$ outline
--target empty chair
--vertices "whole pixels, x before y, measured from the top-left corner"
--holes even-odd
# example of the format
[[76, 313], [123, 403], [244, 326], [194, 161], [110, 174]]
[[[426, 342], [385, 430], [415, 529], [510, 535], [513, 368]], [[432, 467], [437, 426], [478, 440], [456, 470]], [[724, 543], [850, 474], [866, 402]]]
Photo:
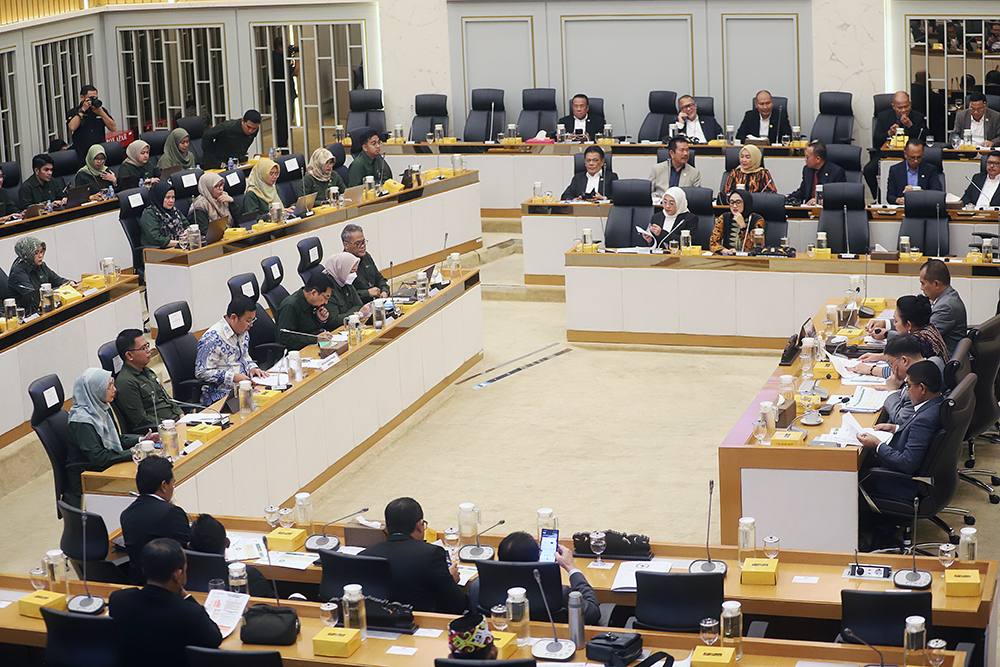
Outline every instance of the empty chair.
[[[13, 202], [17, 203], [18, 199], [19, 186], [21, 181], [21, 171], [18, 163], [13, 161], [0, 164], [0, 171], [3, 175], [3, 181], [2, 186], [3, 190], [7, 192]], [[982, 168], [985, 172], [985, 160]]]
[[280, 169], [276, 187], [283, 202], [286, 207], [291, 206], [297, 201], [301, 187], [302, 177], [304, 173], [306, 162], [303, 154], [297, 153], [280, 157], [275, 160]]
[[102, 146], [105, 153], [105, 166], [108, 168], [117, 176], [118, 170], [125, 158], [125, 151], [120, 141], [102, 142]]
[[381, 137], [385, 135], [386, 122], [382, 99], [382, 91], [378, 89], [361, 89], [359, 90], [351, 90], [349, 94], [350, 104], [350, 110], [345, 128], [349, 133], [354, 129], [364, 126], [368, 126], [377, 131]]
[[544, 130], [549, 137], [554, 137], [558, 120], [558, 113], [556, 103], [556, 92], [554, 88], [532, 88], [522, 90], [522, 109], [517, 122], [517, 128], [518, 136], [525, 140], [532, 138], [540, 131]]
[[200, 169], [191, 169], [177, 172], [171, 175], [169, 178], [174, 190], [175, 196], [175, 206], [183, 215], [187, 216], [190, 204], [193, 199], [198, 196], [198, 182], [204, 172]]
[[148, 203], [148, 188], [134, 188], [117, 193], [120, 222], [132, 250], [132, 263], [134, 271], [140, 276], [140, 282], [144, 282], [144, 247], [141, 242], [141, 235], [140, 218]]
[[644, 229], [648, 227], [653, 215], [652, 196], [652, 185], [650, 181], [642, 179], [618, 179], [614, 185], [614, 202], [608, 215], [605, 233], [605, 244], [607, 248], [633, 247], [638, 245], [638, 233], [634, 231], [637, 226]]
[[[694, 96], [695, 102], [696, 102], [699, 116], [715, 117], [714, 108], [714, 97], [708, 96]], [[705, 137], [710, 140], [715, 138], [713, 137]]]
[[640, 128], [638, 136], [639, 141], [659, 142], [665, 137], [669, 136], [669, 125], [675, 122], [677, 114], [676, 101], [677, 94], [673, 91], [650, 91], [648, 101], [649, 111]]
[[[197, 339], [190, 332], [192, 321], [189, 305], [184, 301], [177, 301], [160, 306], [154, 313], [157, 329], [155, 344], [171, 379], [174, 398], [181, 402], [201, 403], [202, 386], [206, 383], [195, 378], [195, 362], [197, 355]], [[177, 322], [178, 315], [182, 320]]]
[[754, 212], [761, 215], [765, 223], [765, 246], [780, 246], [782, 237], [788, 236], [787, 230], [788, 226], [785, 208], [785, 199], [783, 195], [774, 193], [756, 193], [752, 195]]
[[[869, 244], [868, 218], [864, 198], [864, 185], [855, 183], [829, 183], [824, 186], [824, 200], [817, 231], [826, 232], [829, 247], [834, 254], [847, 253], [867, 253]], [[845, 240], [845, 225], [849, 234]]]
[[433, 132], [435, 125], [439, 124], [443, 125], [444, 136], [449, 136], [449, 121], [447, 105], [447, 96], [442, 94], [424, 94], [415, 96], [415, 116], [411, 122], [410, 141], [421, 141], [426, 139], [426, 135]]
[[184, 587], [188, 590], [209, 593], [209, 582], [214, 579], [220, 579], [228, 582], [228, 565], [224, 555], [211, 553], [207, 553], [185, 549], [185, 553], [187, 560], [187, 581]]
[[163, 154], [166, 141], [170, 133], [170, 130], [155, 130], [157, 131], [144, 132], [139, 135], [139, 139], [147, 142], [150, 147], [150, 156], [149, 161], [154, 167]]
[[47, 667], [97, 667], [116, 666], [122, 664], [117, 622], [108, 616], [74, 613], [43, 607], [41, 613], [46, 629], [46, 639], [44, 660]]
[[711, 188], [697, 187], [683, 187], [688, 203], [688, 210], [697, 216], [698, 220], [697, 230], [692, 236], [692, 245], [699, 245], [704, 249], [708, 249], [715, 222], [715, 215], [713, 206], [714, 200]]
[[320, 263], [323, 257], [323, 249], [319, 237], [309, 237], [298, 242], [297, 247], [300, 257], [297, 271], [304, 284], [307, 282], [310, 275], [315, 272], [321, 272], [323, 269]]
[[936, 256], [946, 256], [950, 254], [948, 223], [949, 224], [945, 201], [945, 192], [929, 190], [904, 192], [904, 215], [899, 230], [899, 236], [909, 236], [911, 245], [922, 249], [925, 254]]
[[360, 584], [365, 594], [387, 600], [393, 600], [392, 587], [392, 576], [389, 560], [379, 557], [352, 555], [323, 549], [319, 551], [322, 570], [322, 576], [318, 592], [321, 599], [326, 601], [343, 596], [343, 586], [350, 584]]
[[[62, 514], [58, 505], [68, 484], [67, 462], [69, 437], [68, 430], [68, 413], [62, 408], [65, 398], [62, 385], [57, 375], [51, 374], [33, 381], [28, 388], [28, 394], [33, 406], [30, 421], [33, 430], [40, 440], [53, 468], [54, 483], [57, 506], [57, 516], [62, 519]], [[83, 470], [86, 466], [81, 464], [79, 469]]]
[[905, 628], [905, 619], [909, 616], [916, 615], [924, 617], [927, 636], [932, 636], [932, 595], [930, 591], [875, 591], [853, 590], [845, 588], [841, 592], [841, 636], [837, 639], [849, 643], [858, 643], [842, 633], [844, 628], [849, 628], [859, 637], [870, 644], [881, 646], [902, 646]]
[[176, 126], [182, 128], [188, 132], [190, 143], [189, 150], [193, 151], [197, 163], [200, 163], [203, 155], [202, 148], [202, 142], [205, 129], [204, 119], [200, 116], [192, 116], [177, 119]]
[[862, 183], [862, 167], [861, 163], [862, 147], [844, 144], [833, 144], [826, 146], [827, 154], [827, 161], [831, 162], [842, 168], [845, 172], [845, 181], [851, 183]]
[[538, 585], [533, 576], [533, 571], [538, 569], [543, 589], [555, 622], [567, 622], [568, 610], [564, 605], [563, 591], [559, 565], [556, 563], [530, 562], [476, 561], [479, 577], [479, 612], [488, 615], [493, 606], [504, 603], [507, 598], [507, 590], [513, 587], [522, 587], [526, 589], [532, 621], [547, 621], [548, 617]]
[[185, 650], [189, 667], [281, 667], [282, 663], [281, 652], [274, 650], [264, 650], [256, 651], [215, 649], [191, 646], [187, 646]]
[[810, 141], [817, 140], [826, 145], [841, 143], [848, 144], [852, 142], [854, 119], [852, 104], [852, 94], [848, 92], [832, 91], [819, 93], [819, 113], [813, 125]]
[[506, 130], [506, 114], [504, 104], [504, 91], [499, 89], [485, 88], [471, 90], [471, 108], [466, 119], [463, 141], [470, 142], [483, 142], [489, 140], [495, 140], [498, 134]]
[[923, 162], [933, 165], [937, 169], [939, 176], [938, 176], [942, 191], [947, 191], [946, 176], [943, 167], [943, 144], [937, 144], [933, 146], [924, 146]]
[[971, 349], [971, 372], [979, 376], [974, 390], [975, 398], [975, 408], [965, 436], [969, 449], [969, 458], [965, 464], [968, 469], [961, 469], [960, 474], [963, 479], [987, 491], [991, 502], [997, 504], [1000, 500], [992, 487], [972, 476], [983, 475], [991, 476], [996, 484], [996, 471], [975, 469], [975, 439], [994, 426], [1000, 416], [995, 387], [1000, 363], [1000, 315], [996, 315], [977, 327], [970, 327], [968, 335], [972, 342]]
[[267, 302], [273, 316], [276, 317], [278, 309], [283, 300], [289, 296], [289, 292], [280, 284], [284, 276], [282, 264], [278, 256], [265, 258], [261, 263], [264, 278], [261, 287], [261, 291], [264, 297]]
[[61, 188], [65, 188], [73, 179], [78, 170], [82, 166], [82, 162], [75, 150], [63, 150], [49, 155], [53, 162], [53, 181], [57, 183]]
[[333, 171], [338, 173], [346, 184], [349, 174], [348, 169], [345, 164], [346, 160], [346, 152], [342, 143], [336, 142], [326, 146], [333, 156], [334, 160], [334, 164]]
[[636, 584], [635, 628], [671, 632], [698, 632], [701, 620], [708, 617], [719, 617], [724, 599], [724, 575], [720, 573], [667, 573], [637, 571]]
[[[63, 501], [58, 501], [58, 505], [63, 517], [63, 531], [59, 547], [66, 555], [72, 564], [78, 576], [83, 577], [84, 571], [83, 564], [86, 560], [86, 574], [88, 581], [127, 585], [129, 581], [126, 570], [121, 567], [127, 567], [128, 556], [114, 561], [107, 559], [110, 541], [106, 525], [101, 515], [80, 510]], [[84, 528], [84, 517], [86, 517], [86, 527]]]

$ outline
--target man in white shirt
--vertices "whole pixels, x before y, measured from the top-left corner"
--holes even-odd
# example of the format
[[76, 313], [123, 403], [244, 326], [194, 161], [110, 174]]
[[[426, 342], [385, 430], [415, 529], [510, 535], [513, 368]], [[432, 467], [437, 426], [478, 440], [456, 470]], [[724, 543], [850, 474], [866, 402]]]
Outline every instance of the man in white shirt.
[[993, 147], [1000, 132], [1000, 111], [989, 109], [986, 95], [977, 92], [970, 95], [969, 108], [956, 112], [954, 132], [962, 137], [965, 130], [971, 130], [973, 143], [978, 146]]
[[698, 143], [705, 143], [716, 138], [722, 132], [722, 128], [713, 117], [699, 117], [695, 99], [689, 95], [684, 95], [677, 100], [678, 110], [677, 122], [685, 124], [681, 132], [691, 141]]
[[754, 109], [747, 111], [736, 133], [736, 137], [742, 141], [749, 135], [768, 139], [772, 145], [780, 142], [782, 137], [786, 135], [791, 136], [791, 129], [786, 108], [780, 108], [775, 111], [773, 98], [768, 90], [762, 90], [755, 96]]
[[562, 194], [562, 200], [573, 200], [582, 199], [590, 201], [603, 201], [611, 198], [614, 181], [618, 178], [616, 174], [605, 169], [605, 155], [603, 149], [595, 145], [587, 148], [584, 155], [584, 171], [575, 174], [569, 185]]
[[972, 204], [977, 208], [1000, 206], [1000, 156], [1000, 151], [993, 150], [988, 154], [986, 164], [986, 173], [980, 173], [973, 176], [969, 185], [962, 197], [963, 204]]
[[585, 135], [590, 139], [595, 139], [596, 135], [603, 132], [605, 121], [603, 116], [591, 113], [589, 98], [583, 94], [577, 94], [572, 100], [572, 113], [559, 119], [559, 124], [563, 124], [568, 135]]

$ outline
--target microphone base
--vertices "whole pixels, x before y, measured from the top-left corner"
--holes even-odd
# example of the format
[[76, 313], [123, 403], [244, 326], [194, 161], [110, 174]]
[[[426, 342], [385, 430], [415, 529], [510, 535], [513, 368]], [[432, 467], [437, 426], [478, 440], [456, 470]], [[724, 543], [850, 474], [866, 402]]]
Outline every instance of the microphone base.
[[305, 549], [310, 552], [317, 552], [322, 549], [335, 551], [340, 547], [340, 539], [336, 536], [324, 536], [320, 534], [315, 534], [306, 539], [305, 545]]
[[575, 643], [569, 640], [554, 639], [550, 640], [541, 640], [535, 643], [531, 650], [532, 656], [538, 660], [553, 661], [569, 661], [575, 656], [577, 649]]
[[99, 596], [81, 595], [77, 595], [70, 599], [67, 604], [67, 609], [69, 612], [89, 615], [98, 615], [102, 614], [106, 606], [105, 600]]
[[873, 318], [876, 314], [874, 309], [870, 307], [866, 306], [861, 306], [858, 311], [859, 318], [868, 319]]
[[933, 575], [928, 571], [909, 569], [897, 571], [893, 576], [893, 584], [898, 588], [912, 590], [925, 590], [930, 588], [933, 581]]
[[725, 562], [718, 560], [711, 560], [700, 559], [692, 562], [689, 567], [689, 573], [720, 573], [726, 575], [728, 568]]
[[463, 562], [488, 561], [494, 559], [495, 551], [493, 547], [484, 545], [480, 546], [472, 545], [466, 545], [459, 550], [459, 560]]

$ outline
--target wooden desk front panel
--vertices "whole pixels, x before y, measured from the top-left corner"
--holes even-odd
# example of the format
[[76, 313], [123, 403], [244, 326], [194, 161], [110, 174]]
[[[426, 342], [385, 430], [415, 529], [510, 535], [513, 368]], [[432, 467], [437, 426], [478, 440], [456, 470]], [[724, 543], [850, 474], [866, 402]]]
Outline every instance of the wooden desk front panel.
[[[14, 246], [18, 240], [27, 236], [36, 237], [47, 244], [46, 263], [60, 275], [66, 277], [99, 272], [100, 260], [112, 256], [119, 267], [127, 269], [133, 266], [131, 247], [119, 222], [119, 211], [116, 205], [114, 209], [41, 227], [31, 224], [14, 223], [0, 226], [11, 233], [0, 238], [0, 257], [4, 258], [4, 271], [10, 267], [7, 261], [15, 257]], [[23, 227], [23, 231], [18, 231], [17, 227]]]

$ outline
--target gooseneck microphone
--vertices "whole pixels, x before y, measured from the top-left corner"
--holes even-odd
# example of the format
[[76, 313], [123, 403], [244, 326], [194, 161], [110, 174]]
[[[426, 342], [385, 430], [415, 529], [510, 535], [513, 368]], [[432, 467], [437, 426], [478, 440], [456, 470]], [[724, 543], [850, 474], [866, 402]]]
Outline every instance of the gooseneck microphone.
[[850, 247], [848, 216], [848, 208], [846, 202], [843, 206], [844, 222], [844, 229], [846, 249], [847, 250], [846, 255], [852, 255]]
[[492, 560], [496, 551], [492, 546], [480, 544], [480, 536], [496, 527], [506, 522], [502, 519], [495, 524], [476, 534], [476, 545], [466, 545], [459, 550], [459, 560], [465, 562], [471, 562], [483, 560]]
[[[197, 408], [203, 410], [209, 410], [215, 413], [220, 418], [217, 420], [210, 420], [212, 421], [216, 421], [223, 429], [228, 428], [231, 424], [229, 416], [210, 406], [206, 406], [198, 404], [181, 401], [173, 398], [169, 398], [170, 402], [183, 406]], [[187, 413], [189, 420], [201, 421], [196, 413]]]
[[71, 612], [92, 615], [98, 615], [104, 612], [106, 604], [104, 599], [98, 596], [94, 596], [90, 594], [87, 578], [87, 532], [86, 528], [87, 522], [87, 513], [83, 512], [81, 517], [82, 525], [82, 554], [83, 558], [82, 573], [82, 577], [86, 595], [76, 595], [67, 602], [67, 610]]
[[914, 590], [925, 590], [931, 587], [933, 578], [930, 572], [923, 570], [918, 570], [916, 566], [916, 526], [918, 515], [919, 501], [919, 497], [915, 497], [913, 503], [914, 510], [910, 549], [912, 557], [912, 569], [902, 569], [896, 572], [893, 576], [893, 583], [898, 588]]
[[941, 223], [940, 206], [939, 202], [935, 204], [936, 212], [935, 226], [936, 246], [936, 257], [941, 257], [940, 248], [940, 233]]
[[711, 513], [712, 503], [712, 499], [714, 491], [714, 480], [709, 480], [709, 505], [706, 541], [706, 548], [707, 560], [695, 560], [689, 565], [689, 573], [698, 573], [703, 572], [710, 573], [714, 572], [721, 573], [725, 576], [727, 569], [726, 563], [717, 560], [713, 561], [711, 557], [710, 550]]
[[495, 102], [491, 102], [490, 116], [489, 123], [489, 127], [487, 135], [485, 139], [485, 143], [490, 144], [494, 143], [493, 134], [493, 128], [495, 109]]
[[626, 142], [629, 141], [629, 137], [627, 127], [627, 122], [626, 107], [624, 103], [622, 105], [623, 119], [624, 139]]
[[335, 523], [338, 523], [355, 516], [366, 512], [370, 509], [366, 507], [360, 510], [334, 520], [325, 524], [322, 529], [320, 534], [314, 534], [307, 538], [305, 545], [306, 550], [312, 552], [316, 552], [322, 549], [337, 550], [340, 545], [340, 539], [336, 536], [328, 536], [325, 531], [330, 526]]
[[859, 642], [875, 652], [879, 657], [879, 667], [885, 667], [883, 654], [877, 649], [866, 641], [854, 633], [852, 629], [846, 627], [842, 630], [842, 634], [853, 640]]
[[539, 641], [534, 644], [531, 651], [533, 657], [539, 660], [554, 661], [569, 661], [575, 654], [577, 649], [575, 643], [569, 640], [562, 640], [558, 638], [555, 623], [547, 601], [547, 597], [541, 583], [539, 571], [536, 567], [533, 571], [533, 576], [538, 586], [550, 623], [553, 635], [551, 641]]

